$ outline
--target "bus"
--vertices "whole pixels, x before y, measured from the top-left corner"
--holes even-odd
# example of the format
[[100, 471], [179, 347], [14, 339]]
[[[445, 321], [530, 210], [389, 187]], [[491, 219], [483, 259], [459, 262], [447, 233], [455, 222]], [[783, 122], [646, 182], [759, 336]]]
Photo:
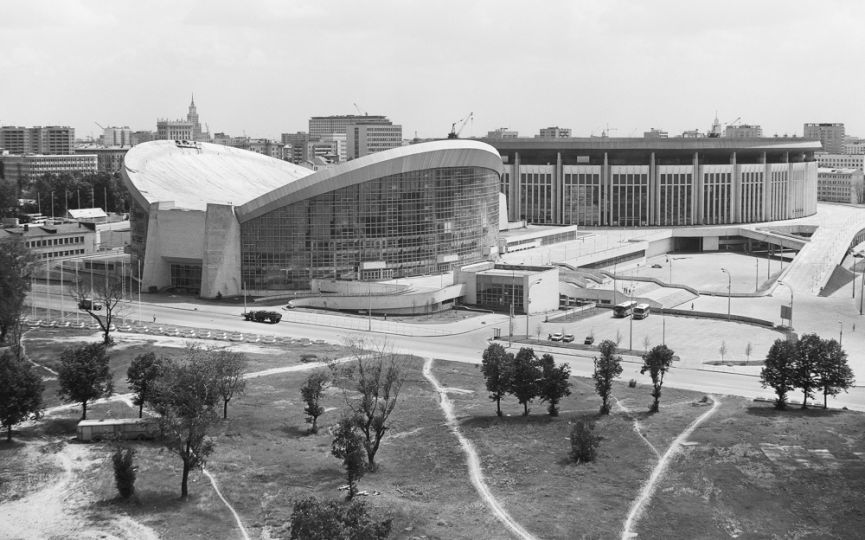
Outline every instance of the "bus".
[[651, 308], [649, 304], [645, 303], [641, 303], [636, 305], [633, 309], [633, 319], [643, 319], [649, 316]]
[[617, 318], [623, 318], [631, 315], [634, 308], [638, 303], [634, 301], [625, 301], [615, 306], [613, 316]]

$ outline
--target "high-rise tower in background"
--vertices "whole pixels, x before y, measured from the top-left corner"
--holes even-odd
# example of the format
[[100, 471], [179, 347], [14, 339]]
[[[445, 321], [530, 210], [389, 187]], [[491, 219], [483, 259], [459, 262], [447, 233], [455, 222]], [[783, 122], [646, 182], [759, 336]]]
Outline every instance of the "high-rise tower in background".
[[808, 139], [819, 139], [821, 142], [825, 151], [832, 154], [839, 154], [844, 153], [845, 135], [845, 125], [842, 123], [806, 123], [804, 126], [804, 137]]

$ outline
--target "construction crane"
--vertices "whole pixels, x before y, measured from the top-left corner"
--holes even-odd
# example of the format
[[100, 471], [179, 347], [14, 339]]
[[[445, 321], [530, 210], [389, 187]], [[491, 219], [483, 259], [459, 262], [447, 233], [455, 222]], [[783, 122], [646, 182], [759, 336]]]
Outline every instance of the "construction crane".
[[95, 120], [94, 123], [104, 131], [105, 129], [106, 128], [97, 122]]
[[359, 107], [355, 101], [353, 104], [359, 115], [363, 116], [367, 116], [369, 114], [366, 112], [362, 111]]
[[[465, 126], [470, 120], [473, 120], [473, 112], [470, 112], [466, 117], [456, 122], [452, 123], [452, 127], [450, 132], [448, 135], [448, 139], [457, 139]], [[459, 124], [459, 128], [457, 128], [457, 124]]]

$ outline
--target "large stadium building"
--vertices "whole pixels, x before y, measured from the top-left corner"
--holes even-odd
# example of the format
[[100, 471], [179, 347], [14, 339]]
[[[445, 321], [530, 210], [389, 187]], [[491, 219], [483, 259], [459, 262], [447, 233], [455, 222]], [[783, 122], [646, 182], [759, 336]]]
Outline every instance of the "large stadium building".
[[[133, 268], [140, 266], [144, 290], [181, 289], [207, 297], [240, 295], [269, 296], [292, 291], [307, 291], [299, 305], [387, 313], [423, 313], [447, 308], [456, 300], [490, 307], [507, 308], [516, 292], [514, 268], [493, 266], [501, 254], [529, 246], [576, 240], [576, 227], [656, 227], [670, 232], [649, 251], [685, 249], [718, 250], [735, 240], [737, 227], [809, 216], [816, 213], [818, 141], [799, 139], [533, 139], [436, 141], [388, 150], [315, 172], [289, 163], [230, 147], [180, 141], [154, 141], [133, 147], [126, 156], [122, 175], [135, 203], [131, 212]], [[624, 249], [581, 259], [578, 264], [596, 268], [647, 255], [644, 248]], [[535, 312], [558, 302], [553, 286], [548, 303], [532, 296], [543, 270], [525, 278], [524, 301], [512, 303]], [[463, 271], [453, 274], [454, 281], [421, 288], [378, 281]], [[544, 226], [499, 234], [519, 221]], [[670, 240], [682, 236], [705, 236], [702, 242]], [[510, 288], [484, 280], [505, 279], [510, 271]], [[559, 290], [559, 295], [579, 297], [577, 293]], [[764, 244], [772, 240], [761, 232]]]
[[126, 155], [122, 175], [135, 203], [131, 214], [133, 267], [140, 265], [144, 290], [178, 288], [209, 297], [243, 294], [271, 294], [275, 291], [309, 289], [313, 279], [370, 281], [443, 272], [496, 257], [499, 222], [499, 183], [502, 161], [495, 149], [481, 142], [458, 140], [427, 143], [390, 150], [315, 172], [289, 163], [226, 146], [180, 141], [155, 141], [135, 146]]
[[510, 221], [523, 220], [533, 224], [569, 224], [593, 227], [678, 226], [739, 224], [799, 218], [816, 213], [817, 169], [814, 153], [822, 149], [820, 141], [791, 138], [762, 138], [744, 139], [710, 138], [691, 139], [685, 138], [514, 138], [485, 140], [499, 151], [504, 162], [500, 191], [506, 195]]

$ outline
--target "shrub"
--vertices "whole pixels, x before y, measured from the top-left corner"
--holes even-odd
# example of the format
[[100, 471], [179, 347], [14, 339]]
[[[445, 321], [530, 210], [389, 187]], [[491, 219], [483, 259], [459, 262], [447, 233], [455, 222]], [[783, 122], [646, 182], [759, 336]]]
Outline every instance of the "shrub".
[[136, 468], [133, 463], [135, 452], [133, 448], [122, 446], [118, 446], [113, 453], [112, 458], [116, 487], [120, 496], [124, 499], [130, 498], [134, 493], [134, 485], [136, 478]]
[[628, 385], [631, 388], [636, 388], [637, 384], [637, 381], [634, 379], [630, 379]]
[[573, 425], [570, 435], [571, 450], [570, 455], [571, 460], [578, 464], [593, 461], [595, 458], [601, 437], [594, 434], [595, 423], [587, 419], [580, 419]]
[[386, 539], [390, 532], [393, 522], [389, 519], [379, 522], [370, 515], [364, 503], [356, 501], [346, 504], [341, 504], [335, 501], [320, 501], [313, 497], [295, 502], [290, 519], [290, 538], [300, 540], [331, 540], [341, 538], [372, 540]]

